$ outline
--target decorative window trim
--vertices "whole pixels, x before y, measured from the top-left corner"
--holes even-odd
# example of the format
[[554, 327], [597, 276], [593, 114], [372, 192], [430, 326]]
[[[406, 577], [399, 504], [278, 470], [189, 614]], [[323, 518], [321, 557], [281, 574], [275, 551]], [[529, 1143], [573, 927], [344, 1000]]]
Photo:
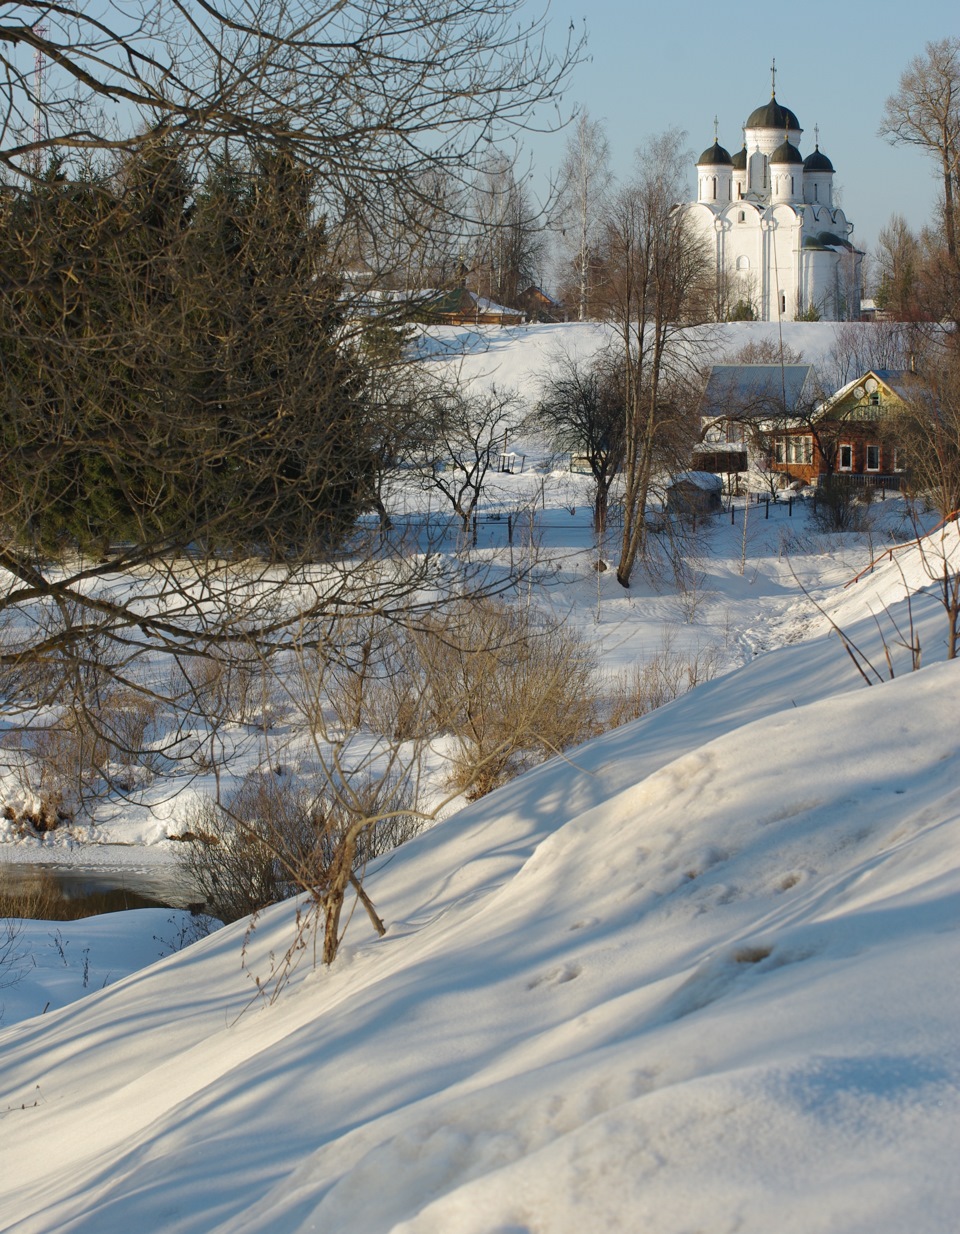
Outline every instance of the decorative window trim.
[[[853, 470], [854, 448], [853, 443], [847, 442], [842, 442], [838, 444], [837, 463], [837, 471], [849, 472]], [[847, 462], [843, 462], [844, 456], [844, 452], [847, 452]]]

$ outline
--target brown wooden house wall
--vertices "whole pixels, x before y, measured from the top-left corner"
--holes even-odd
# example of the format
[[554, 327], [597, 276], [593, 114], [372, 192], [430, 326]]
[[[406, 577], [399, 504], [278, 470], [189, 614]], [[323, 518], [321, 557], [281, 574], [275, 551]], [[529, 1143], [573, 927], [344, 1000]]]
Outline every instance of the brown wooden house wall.
[[[831, 438], [835, 434], [836, 446], [833, 471], [839, 475], [890, 475], [896, 472], [897, 457], [895, 447], [882, 439], [877, 422], [850, 421], [829, 429]], [[775, 434], [770, 464], [771, 470], [806, 484], [815, 484], [819, 475], [824, 474], [827, 468], [819, 450], [817, 439], [809, 430], [796, 429]], [[813, 455], [811, 463], [781, 462], [776, 461], [776, 440], [788, 438], [813, 437]], [[880, 450], [879, 468], [867, 470], [867, 445], [878, 445]], [[844, 444], [852, 445], [852, 466], [846, 469], [840, 466], [840, 447]]]

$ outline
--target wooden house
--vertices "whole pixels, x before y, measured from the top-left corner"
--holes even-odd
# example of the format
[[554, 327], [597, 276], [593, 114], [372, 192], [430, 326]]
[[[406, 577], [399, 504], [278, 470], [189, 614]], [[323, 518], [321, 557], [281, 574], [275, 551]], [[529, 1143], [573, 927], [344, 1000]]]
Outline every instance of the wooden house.
[[518, 296], [517, 302], [519, 306], [526, 314], [529, 321], [541, 323], [554, 323], [563, 322], [568, 319], [565, 307], [562, 303], [554, 299], [541, 288], [535, 285], [531, 285]]
[[418, 305], [418, 315], [427, 322], [459, 325], [518, 325], [523, 323], [526, 315], [522, 310], [506, 307], [484, 297], [461, 285], [448, 290], [423, 294]]
[[902, 477], [895, 445], [885, 428], [912, 397], [911, 384], [916, 380], [908, 371], [876, 369], [860, 376], [817, 404], [808, 414], [785, 418], [769, 424], [770, 470], [783, 474], [784, 480], [816, 485], [830, 475], [847, 476], [853, 484], [899, 488]]

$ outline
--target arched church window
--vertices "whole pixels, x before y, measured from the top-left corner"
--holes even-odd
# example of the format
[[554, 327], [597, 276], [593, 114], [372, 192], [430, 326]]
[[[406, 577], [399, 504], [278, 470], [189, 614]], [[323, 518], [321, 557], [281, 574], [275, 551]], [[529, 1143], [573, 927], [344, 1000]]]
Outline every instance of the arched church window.
[[819, 185], [816, 183], [814, 183], [814, 202], [818, 202], [818, 193]]
[[737, 258], [736, 265], [736, 270], [748, 270], [750, 267], [750, 261], [749, 257], [745, 255], [742, 255]]
[[712, 196], [715, 201], [717, 197], [717, 178], [715, 175], [712, 179]]

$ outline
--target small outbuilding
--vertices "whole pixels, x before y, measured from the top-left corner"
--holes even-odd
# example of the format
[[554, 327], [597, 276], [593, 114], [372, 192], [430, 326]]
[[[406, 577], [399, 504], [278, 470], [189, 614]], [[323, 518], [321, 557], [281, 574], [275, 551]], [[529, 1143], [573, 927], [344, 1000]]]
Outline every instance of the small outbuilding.
[[689, 517], [715, 513], [722, 509], [723, 482], [719, 476], [711, 472], [690, 470], [676, 475], [667, 488], [667, 511], [672, 514]]

